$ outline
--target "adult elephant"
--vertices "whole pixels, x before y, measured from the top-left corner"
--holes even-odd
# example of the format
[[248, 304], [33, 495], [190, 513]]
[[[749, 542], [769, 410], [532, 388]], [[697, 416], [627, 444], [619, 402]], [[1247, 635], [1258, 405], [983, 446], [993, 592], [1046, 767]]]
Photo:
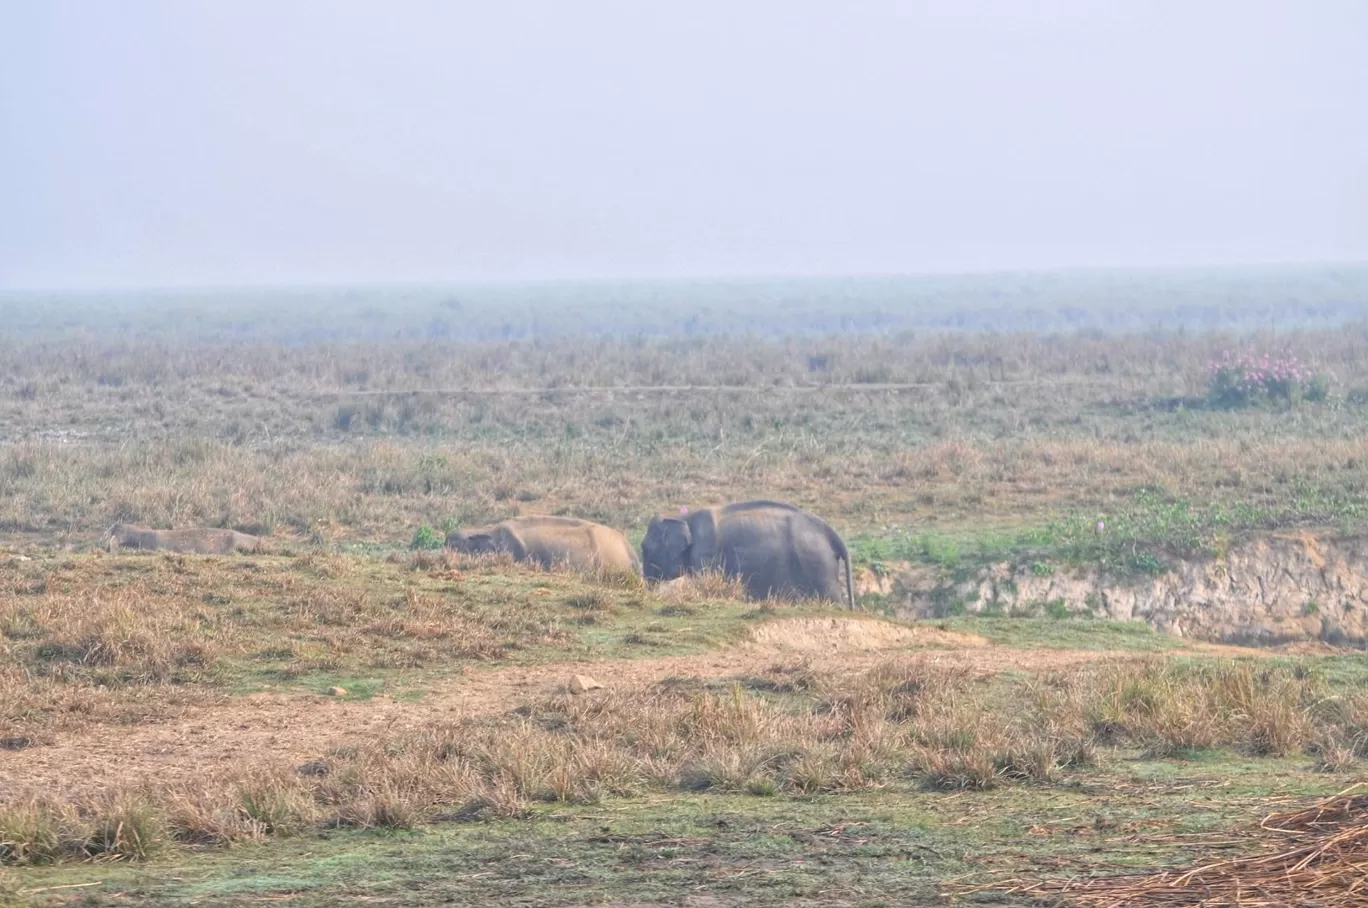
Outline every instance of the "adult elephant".
[[467, 554], [509, 553], [516, 561], [536, 563], [545, 569], [564, 564], [578, 570], [640, 573], [640, 565], [635, 551], [624, 535], [615, 529], [577, 518], [550, 516], [525, 516], [511, 518], [492, 525], [448, 534], [446, 547]]
[[[855, 606], [850, 558], [844, 541], [823, 519], [791, 505], [767, 500], [755, 500], [686, 512], [679, 516], [653, 517], [642, 545], [642, 559], [646, 580], [667, 580], [709, 568], [720, 568], [725, 574], [742, 579], [749, 597], [757, 599], [818, 597], [847, 602], [853, 610]], [[840, 580], [844, 562], [844, 589]]]

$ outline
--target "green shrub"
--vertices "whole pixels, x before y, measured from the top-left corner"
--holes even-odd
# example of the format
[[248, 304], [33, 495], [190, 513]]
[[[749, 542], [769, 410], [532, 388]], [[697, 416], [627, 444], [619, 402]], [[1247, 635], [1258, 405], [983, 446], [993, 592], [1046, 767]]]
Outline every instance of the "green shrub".
[[425, 524], [417, 529], [409, 547], [416, 549], [439, 549], [445, 547], [445, 537], [438, 531]]

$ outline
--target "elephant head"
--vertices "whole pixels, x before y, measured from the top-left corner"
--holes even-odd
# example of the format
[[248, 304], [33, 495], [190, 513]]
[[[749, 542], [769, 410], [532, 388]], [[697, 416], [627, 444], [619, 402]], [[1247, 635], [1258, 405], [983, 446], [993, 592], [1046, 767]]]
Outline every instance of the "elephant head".
[[652, 519], [642, 543], [642, 561], [644, 578], [649, 581], [672, 580], [687, 572], [690, 567], [693, 536], [688, 520], [672, 517], [662, 518], [657, 516]]
[[671, 580], [683, 575], [715, 566], [717, 554], [717, 527], [715, 509], [707, 508], [691, 511], [687, 508], [682, 508], [679, 516], [653, 517], [642, 545], [643, 576], [648, 580]]
[[496, 541], [491, 534], [478, 532], [468, 534], [453, 532], [446, 538], [446, 547], [463, 554], [475, 555], [492, 554], [499, 551]]

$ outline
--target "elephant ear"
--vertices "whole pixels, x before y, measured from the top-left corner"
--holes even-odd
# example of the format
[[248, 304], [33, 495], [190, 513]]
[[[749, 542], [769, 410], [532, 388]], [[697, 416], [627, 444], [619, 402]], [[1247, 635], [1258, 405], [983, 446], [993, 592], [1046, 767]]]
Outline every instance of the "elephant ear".
[[507, 526], [498, 526], [491, 535], [497, 550], [511, 554], [515, 561], [521, 561], [527, 557], [527, 549], [521, 537], [514, 530]]
[[691, 513], [685, 520], [691, 536], [690, 559], [690, 570], [697, 571], [713, 566], [718, 554], [718, 545], [716, 519], [714, 509], [708, 508]]

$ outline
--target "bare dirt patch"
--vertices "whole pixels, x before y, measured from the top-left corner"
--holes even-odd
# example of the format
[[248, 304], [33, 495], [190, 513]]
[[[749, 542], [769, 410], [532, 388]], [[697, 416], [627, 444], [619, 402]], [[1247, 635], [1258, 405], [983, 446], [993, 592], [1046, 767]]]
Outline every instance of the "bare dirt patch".
[[911, 646], [964, 649], [988, 646], [990, 641], [980, 636], [928, 627], [907, 627], [869, 618], [791, 618], [770, 622], [754, 629], [751, 635], [753, 645], [783, 650], [791, 650], [807, 653], [822, 653], [846, 650], [875, 651]]

